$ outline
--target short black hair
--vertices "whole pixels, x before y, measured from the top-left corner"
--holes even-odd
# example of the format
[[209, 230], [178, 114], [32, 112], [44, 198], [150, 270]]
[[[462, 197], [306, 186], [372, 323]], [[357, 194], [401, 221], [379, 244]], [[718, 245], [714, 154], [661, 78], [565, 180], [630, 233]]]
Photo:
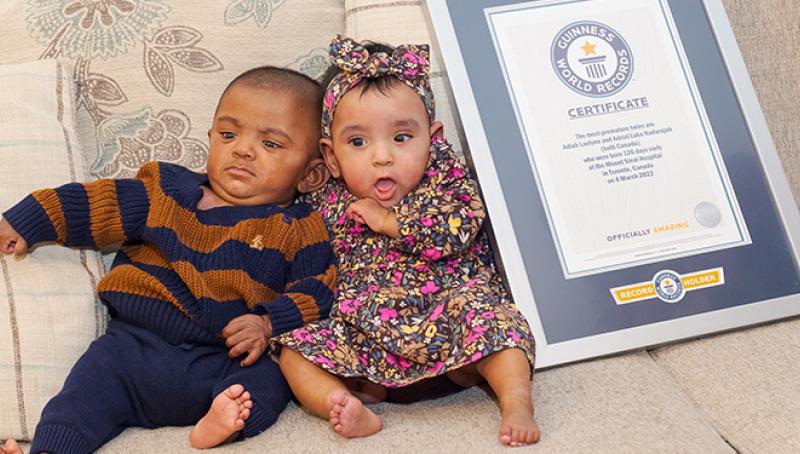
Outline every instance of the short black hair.
[[[375, 88], [382, 94], [387, 95], [389, 88], [402, 81], [396, 77], [380, 77], [378, 78], [366, 78], [359, 84], [362, 96], [371, 89]], [[390, 56], [395, 51], [395, 47], [382, 43], [370, 41], [362, 41], [361, 43], [367, 51], [371, 54], [379, 52], [384, 52]], [[321, 80], [322, 89], [326, 90], [330, 82], [341, 70], [337, 65], [331, 65], [325, 72]]]
[[233, 86], [241, 84], [257, 88], [271, 90], [284, 90], [293, 93], [300, 104], [301, 109], [308, 109], [315, 114], [317, 118], [321, 118], [321, 112], [323, 89], [317, 81], [306, 75], [292, 69], [267, 65], [250, 69], [240, 74], [229, 83], [223, 91], [219, 99], [221, 101], [225, 95]]

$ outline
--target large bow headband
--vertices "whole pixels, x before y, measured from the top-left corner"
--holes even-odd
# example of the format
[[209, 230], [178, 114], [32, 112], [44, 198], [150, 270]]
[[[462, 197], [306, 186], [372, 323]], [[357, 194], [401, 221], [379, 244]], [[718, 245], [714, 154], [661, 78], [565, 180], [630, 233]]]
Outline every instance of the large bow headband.
[[434, 122], [435, 104], [428, 77], [430, 65], [429, 60], [429, 46], [408, 44], [398, 46], [391, 55], [384, 52], [369, 53], [362, 44], [342, 35], [338, 35], [330, 42], [329, 53], [332, 63], [340, 69], [327, 86], [324, 99], [321, 123], [323, 137], [330, 138], [334, 111], [339, 100], [351, 89], [367, 78], [396, 77], [410, 87], [421, 97], [431, 122]]

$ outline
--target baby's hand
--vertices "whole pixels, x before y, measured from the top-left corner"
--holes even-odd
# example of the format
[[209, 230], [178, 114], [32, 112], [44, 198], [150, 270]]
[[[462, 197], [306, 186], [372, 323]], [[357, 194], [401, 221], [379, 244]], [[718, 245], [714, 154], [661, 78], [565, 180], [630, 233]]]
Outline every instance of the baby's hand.
[[0, 251], [5, 254], [14, 254], [16, 259], [22, 259], [27, 254], [28, 248], [26, 241], [21, 237], [5, 219], [1, 219], [0, 222]]
[[396, 238], [399, 236], [399, 230], [397, 224], [396, 216], [392, 210], [383, 207], [376, 200], [366, 198], [357, 201], [349, 205], [345, 212], [350, 218], [359, 223], [366, 224], [373, 232], [384, 234]]
[[248, 353], [247, 357], [240, 363], [242, 367], [247, 367], [256, 362], [266, 349], [268, 340], [272, 335], [272, 328], [271, 321], [268, 315], [261, 316], [254, 314], [246, 314], [235, 318], [226, 325], [222, 332], [226, 344], [229, 348], [229, 357], [233, 359], [240, 356], [245, 353]]

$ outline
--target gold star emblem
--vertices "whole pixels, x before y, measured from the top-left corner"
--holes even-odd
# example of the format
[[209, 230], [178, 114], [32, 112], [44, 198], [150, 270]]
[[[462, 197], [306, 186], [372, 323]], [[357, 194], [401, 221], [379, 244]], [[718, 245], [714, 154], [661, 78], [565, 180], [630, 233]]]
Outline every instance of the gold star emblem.
[[585, 56], [587, 56], [591, 54], [595, 54], [596, 56], [596, 49], [595, 51], [596, 45], [592, 44], [587, 41], [586, 40], [583, 46], [579, 47], [584, 50]]

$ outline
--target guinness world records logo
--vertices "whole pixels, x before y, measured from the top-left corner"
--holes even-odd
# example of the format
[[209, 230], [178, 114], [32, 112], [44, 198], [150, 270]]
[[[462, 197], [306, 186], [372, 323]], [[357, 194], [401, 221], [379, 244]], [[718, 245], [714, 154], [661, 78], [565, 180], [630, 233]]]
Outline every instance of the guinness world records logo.
[[551, 46], [551, 61], [558, 78], [572, 90], [582, 95], [592, 97], [607, 97], [621, 91], [631, 79], [634, 67], [631, 49], [619, 33], [607, 25], [592, 21], [579, 21], [568, 25], [558, 32]]
[[685, 296], [685, 290], [680, 275], [674, 271], [670, 270], [664, 270], [657, 272], [653, 279], [653, 283], [657, 297], [663, 301], [669, 303], [677, 303]]

